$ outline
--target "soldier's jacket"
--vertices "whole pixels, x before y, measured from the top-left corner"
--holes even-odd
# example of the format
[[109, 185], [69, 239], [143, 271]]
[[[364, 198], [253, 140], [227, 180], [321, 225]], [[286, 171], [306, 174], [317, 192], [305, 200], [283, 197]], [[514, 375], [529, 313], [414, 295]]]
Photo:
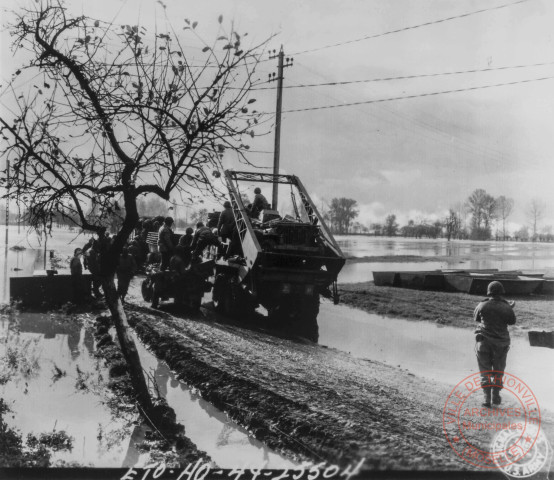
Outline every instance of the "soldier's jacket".
[[484, 300], [478, 304], [474, 312], [474, 320], [481, 323], [475, 333], [481, 335], [492, 344], [500, 346], [506, 346], [510, 344], [510, 338], [507, 326], [516, 324], [516, 317], [512, 307], [507, 301], [499, 297], [492, 297]]

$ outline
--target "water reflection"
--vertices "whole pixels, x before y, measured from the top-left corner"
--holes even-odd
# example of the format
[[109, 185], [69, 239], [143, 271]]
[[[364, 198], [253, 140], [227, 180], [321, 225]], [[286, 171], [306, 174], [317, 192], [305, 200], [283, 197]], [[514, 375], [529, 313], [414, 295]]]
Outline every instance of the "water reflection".
[[3, 320], [0, 325], [0, 334], [3, 340], [0, 344], [0, 363], [9, 367], [9, 358], [13, 364], [17, 360], [18, 369], [11, 369], [12, 377], [0, 387], [0, 396], [12, 407], [14, 418], [9, 418], [10, 425], [19, 429], [24, 438], [29, 434], [64, 430], [74, 439], [73, 450], [53, 453], [52, 461], [76, 462], [80, 465], [120, 467], [124, 453], [121, 444], [113, 444], [106, 448], [102, 445], [102, 438], [98, 438], [98, 425], [110, 435], [119, 435], [119, 431], [125, 426], [125, 419], [113, 416], [111, 410], [101, 403], [107, 397], [104, 380], [108, 375], [100, 360], [93, 356], [93, 344], [88, 340], [85, 326], [75, 318], [51, 316], [42, 314], [22, 313]]
[[281, 469], [294, 467], [296, 463], [286, 459], [268, 448], [249, 434], [247, 430], [241, 427], [234, 422], [223, 412], [201, 398], [199, 394], [188, 388], [186, 384], [179, 381], [165, 363], [157, 359], [136, 340], [143, 367], [148, 371], [153, 372], [160, 391], [165, 397], [168, 403], [176, 412], [178, 422], [186, 426], [186, 434], [200, 449], [206, 451], [218, 466], [225, 468], [237, 467], [238, 462], [266, 468]]

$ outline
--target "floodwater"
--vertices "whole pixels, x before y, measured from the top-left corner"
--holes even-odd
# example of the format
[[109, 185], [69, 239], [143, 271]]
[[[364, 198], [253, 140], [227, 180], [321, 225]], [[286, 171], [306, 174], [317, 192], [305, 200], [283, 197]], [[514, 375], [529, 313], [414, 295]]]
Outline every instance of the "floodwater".
[[[8, 231], [8, 241], [6, 245], [6, 230], [4, 226], [0, 230], [0, 303], [6, 303], [9, 299], [9, 277], [32, 275], [35, 270], [44, 270], [51, 267], [50, 262], [50, 251], [53, 250], [63, 257], [71, 256], [75, 248], [84, 246], [90, 235], [79, 234], [76, 230], [62, 229], [56, 229], [53, 236], [46, 239], [23, 227], [9, 226]], [[23, 250], [14, 250], [14, 248], [23, 248]]]
[[[405, 369], [419, 376], [454, 387], [459, 381], [478, 371], [475, 353], [475, 338], [473, 330], [441, 325], [429, 322], [388, 318], [344, 306], [336, 306], [327, 301], [322, 303], [318, 319], [320, 336], [319, 343], [348, 352], [357, 357], [375, 360]], [[545, 408], [554, 413], [554, 386], [552, 370], [554, 359], [554, 349], [531, 347], [526, 338], [512, 338], [506, 370], [524, 381], [536, 395], [541, 409]]]
[[[483, 269], [496, 268], [500, 270], [513, 270], [517, 269], [549, 272], [554, 270], [554, 243], [510, 242], [478, 242], [466, 240], [454, 240], [449, 242], [444, 239], [431, 240], [427, 239], [397, 238], [358, 236], [337, 236], [336, 240], [347, 257], [406, 256], [441, 257], [436, 261], [415, 262], [409, 260], [398, 262], [348, 262], [339, 275], [339, 283], [365, 282], [373, 280], [372, 271], [391, 271], [395, 270], [406, 271], [445, 269]], [[469, 261], [459, 257], [472, 257]]]

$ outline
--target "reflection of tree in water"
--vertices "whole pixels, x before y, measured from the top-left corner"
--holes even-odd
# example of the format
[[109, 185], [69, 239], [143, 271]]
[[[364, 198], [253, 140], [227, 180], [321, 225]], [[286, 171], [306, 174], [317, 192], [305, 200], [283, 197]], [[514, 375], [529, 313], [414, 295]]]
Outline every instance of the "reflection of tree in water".
[[145, 440], [148, 429], [143, 425], [135, 425], [133, 429], [127, 450], [126, 454], [122, 463], [122, 468], [127, 468], [132, 467], [138, 463], [140, 456], [141, 452], [137, 449], [136, 445], [141, 444]]
[[67, 342], [70, 353], [73, 360], [75, 360], [79, 357], [80, 353], [79, 347], [81, 332], [81, 326], [75, 326], [72, 328], [70, 328], [67, 334]]
[[228, 424], [226, 422], [218, 435], [216, 442], [216, 446], [219, 447], [225, 446], [229, 444], [229, 438], [232, 434], [234, 430], [234, 428]]
[[21, 338], [19, 334], [8, 333], [5, 349], [0, 359], [0, 385], [4, 384], [13, 379], [17, 382], [37, 376], [40, 369], [39, 359], [40, 355], [37, 345], [40, 339], [38, 338], [25, 339]]
[[155, 387], [160, 397], [165, 399], [167, 397], [169, 377], [173, 375], [169, 368], [164, 362], [158, 359], [157, 365], [153, 375], [157, 386]]
[[89, 354], [92, 358], [94, 355], [94, 336], [93, 338], [94, 329], [90, 326], [86, 326], [84, 330], [84, 336], [83, 343]]
[[137, 416], [136, 413], [129, 415], [128, 411], [125, 416], [116, 417], [112, 411], [112, 421], [107, 424], [99, 424], [97, 436], [97, 450], [98, 458], [100, 458], [116, 449], [121, 448], [123, 444], [127, 441], [136, 427]]

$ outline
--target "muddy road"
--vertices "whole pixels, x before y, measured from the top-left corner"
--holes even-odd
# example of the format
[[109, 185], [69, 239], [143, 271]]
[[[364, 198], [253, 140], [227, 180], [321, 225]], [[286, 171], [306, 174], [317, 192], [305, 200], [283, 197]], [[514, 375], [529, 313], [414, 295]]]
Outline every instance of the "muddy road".
[[[355, 464], [365, 457], [364, 470], [394, 469], [466, 470], [472, 467], [460, 461], [446, 441], [442, 429], [442, 416], [445, 402], [454, 385], [463, 378], [463, 369], [443, 375], [442, 369], [430, 375], [418, 375], [421, 363], [411, 364], [409, 353], [397, 364], [395, 358], [376, 360], [379, 347], [368, 342], [367, 353], [362, 347], [350, 353], [355, 342], [347, 337], [341, 340], [340, 332], [351, 328], [351, 318], [364, 312], [326, 303], [322, 305], [320, 316], [321, 343], [316, 344], [300, 339], [287, 338], [282, 333], [266, 329], [262, 318], [251, 319], [249, 323], [237, 323], [215, 314], [208, 301], [198, 315], [181, 314], [170, 304], [163, 305], [161, 311], [153, 311], [139, 300], [135, 288], [133, 301], [137, 306], [129, 306], [131, 322], [138, 336], [158, 358], [164, 360], [178, 379], [196, 388], [203, 398], [226, 413], [237, 423], [246, 427], [257, 439], [293, 460], [326, 461], [344, 466]], [[387, 350], [406, 351], [401, 345], [397, 349], [390, 333], [376, 330], [376, 334], [389, 338]], [[430, 363], [441, 363], [440, 357], [432, 355], [433, 345], [420, 343], [418, 347], [431, 351]], [[372, 324], [361, 327], [367, 336]], [[545, 426], [549, 431], [550, 419], [547, 413]], [[466, 355], [473, 360], [473, 353], [470, 349]], [[338, 348], [331, 347], [333, 337]]]

